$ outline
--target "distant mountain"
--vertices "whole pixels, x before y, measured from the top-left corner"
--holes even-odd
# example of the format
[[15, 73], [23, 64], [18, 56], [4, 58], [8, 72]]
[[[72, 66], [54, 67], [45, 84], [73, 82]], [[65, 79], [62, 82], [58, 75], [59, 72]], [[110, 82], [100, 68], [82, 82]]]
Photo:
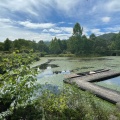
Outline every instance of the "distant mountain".
[[48, 47], [50, 45], [50, 41], [44, 41], [44, 42]]
[[109, 34], [104, 34], [97, 37], [104, 39], [109, 40], [110, 40], [115, 36], [113, 35], [117, 35], [114, 33], [107, 33]]

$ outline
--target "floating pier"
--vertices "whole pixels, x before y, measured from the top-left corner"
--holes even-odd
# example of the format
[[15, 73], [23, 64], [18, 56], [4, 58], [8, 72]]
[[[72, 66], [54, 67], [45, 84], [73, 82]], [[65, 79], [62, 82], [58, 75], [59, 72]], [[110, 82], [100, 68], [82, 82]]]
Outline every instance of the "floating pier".
[[76, 84], [80, 89], [89, 91], [91, 92], [97, 96], [103, 99], [115, 104], [119, 102], [120, 102], [120, 92], [118, 92], [114, 90], [109, 89], [104, 87], [99, 86], [94, 84], [93, 82], [100, 81], [115, 77], [120, 75], [120, 72], [116, 72], [108, 69], [106, 70], [102, 69], [100, 70], [94, 71], [81, 73], [75, 74], [66, 75], [65, 78], [64, 82], [67, 83], [72, 84]]

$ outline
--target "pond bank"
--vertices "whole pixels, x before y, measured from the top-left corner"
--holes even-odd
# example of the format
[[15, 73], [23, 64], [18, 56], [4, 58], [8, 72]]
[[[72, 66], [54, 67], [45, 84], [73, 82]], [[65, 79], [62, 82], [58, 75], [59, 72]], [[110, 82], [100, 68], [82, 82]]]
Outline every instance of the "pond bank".
[[48, 62], [48, 58], [44, 57], [43, 57], [41, 58], [40, 59], [40, 60], [31, 64], [30, 66], [31, 68], [36, 67], [47, 62]]

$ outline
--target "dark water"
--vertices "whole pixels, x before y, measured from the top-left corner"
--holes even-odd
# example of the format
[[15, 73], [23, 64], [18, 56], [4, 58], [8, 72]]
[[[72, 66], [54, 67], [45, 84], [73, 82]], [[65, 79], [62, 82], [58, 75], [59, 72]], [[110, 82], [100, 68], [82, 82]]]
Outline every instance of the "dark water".
[[55, 64], [51, 64], [45, 63], [46, 64], [42, 64], [38, 67], [41, 69], [47, 69], [48, 66], [53, 67], [51, 68], [59, 67], [59, 66]]

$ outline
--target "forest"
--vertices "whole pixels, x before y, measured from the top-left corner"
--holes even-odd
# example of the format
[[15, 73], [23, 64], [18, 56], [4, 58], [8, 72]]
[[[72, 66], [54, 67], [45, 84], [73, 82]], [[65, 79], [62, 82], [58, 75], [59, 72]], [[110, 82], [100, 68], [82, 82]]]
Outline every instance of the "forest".
[[43, 54], [43, 55], [50, 54], [73, 54], [77, 56], [86, 56], [90, 55], [95, 56], [104, 56], [111, 55], [113, 56], [120, 55], [120, 32], [116, 33], [110, 33], [98, 36], [94, 36], [96, 35], [93, 33], [89, 36], [89, 38], [82, 34], [84, 28], [81, 27], [79, 23], [76, 23], [73, 28], [73, 33], [69, 39], [65, 40], [61, 40], [55, 37], [51, 41], [47, 41], [41, 40], [40, 41], [36, 43], [35, 40], [31, 41], [32, 40], [18, 39], [17, 39], [13, 41], [9, 40], [9, 38], [7, 38], [4, 42], [0, 42], [0, 51], [8, 52], [19, 51], [20, 53], [24, 52], [27, 53], [31, 51], [44, 53]]

